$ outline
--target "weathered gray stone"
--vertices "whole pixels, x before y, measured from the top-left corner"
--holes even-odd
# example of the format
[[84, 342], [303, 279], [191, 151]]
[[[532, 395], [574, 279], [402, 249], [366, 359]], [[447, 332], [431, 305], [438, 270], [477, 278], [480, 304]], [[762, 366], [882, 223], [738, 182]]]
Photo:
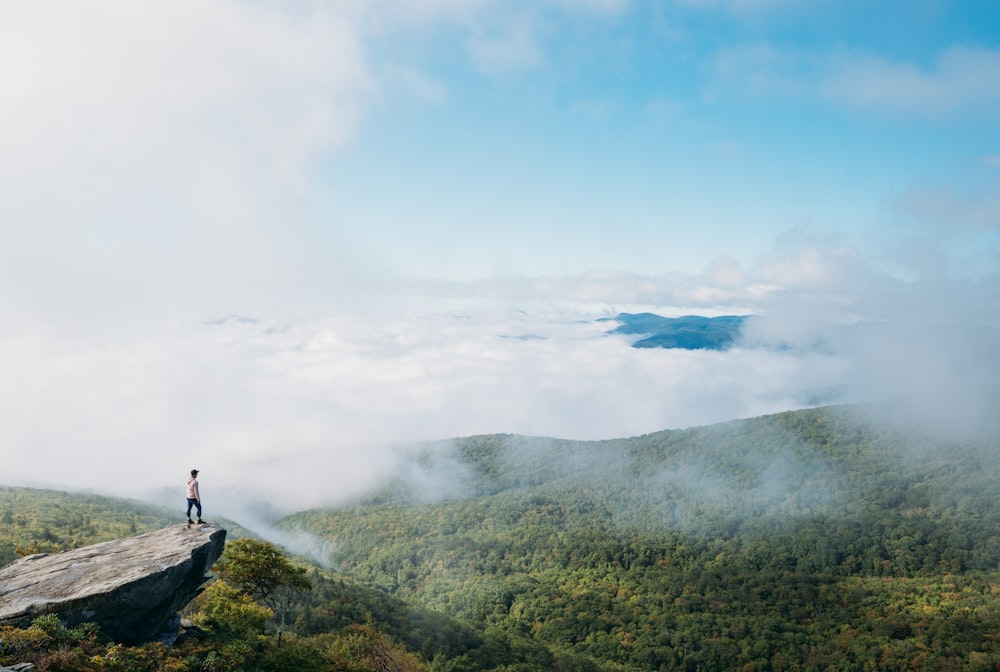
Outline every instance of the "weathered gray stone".
[[24, 557], [0, 569], [0, 624], [24, 627], [40, 614], [55, 613], [67, 628], [85, 622], [97, 622], [106, 636], [123, 643], [140, 643], [159, 639], [169, 641], [176, 635], [179, 620], [176, 614], [201, 591], [208, 571], [224, 550], [226, 531], [217, 525], [191, 526], [179, 525], [131, 538], [107, 542], [56, 554], [41, 554]]

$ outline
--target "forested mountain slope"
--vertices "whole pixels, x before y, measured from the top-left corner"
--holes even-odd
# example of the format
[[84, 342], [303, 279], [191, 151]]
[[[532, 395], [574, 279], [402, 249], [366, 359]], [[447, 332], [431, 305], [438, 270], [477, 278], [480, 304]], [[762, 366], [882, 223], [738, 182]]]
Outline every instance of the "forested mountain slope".
[[[301, 512], [280, 522], [287, 528], [303, 528], [332, 542], [335, 572], [313, 567], [307, 570], [312, 589], [283, 605], [268, 626], [271, 638], [245, 650], [245, 637], [219, 633], [170, 651], [148, 647], [129, 651], [131, 669], [205, 669], [254, 670], [396, 669], [443, 672], [499, 672], [697, 670], [990, 670], [1000, 665], [1000, 507], [996, 495], [998, 440], [946, 441], [884, 426], [870, 410], [836, 406], [622, 439], [584, 442], [503, 435], [480, 436], [416, 446], [394, 481], [350, 506]], [[54, 550], [137, 533], [177, 522], [174, 514], [130, 500], [0, 487], [0, 550], [7, 556], [38, 550]], [[59, 669], [95, 670], [123, 654], [88, 639], [72, 649], [80, 664]], [[53, 630], [51, 648], [33, 653], [41, 660], [63, 655], [59, 637], [80, 636]], [[5, 643], [20, 641], [31, 633], [5, 632]], [[7, 663], [19, 660], [13, 644], [4, 648]], [[278, 622], [286, 637], [274, 639]]]
[[[84, 493], [73, 493], [50, 489], [4, 486], [0, 485], [0, 566], [6, 565], [18, 557], [33, 553], [61, 551], [150, 532], [174, 524], [180, 524], [185, 520], [182, 498], [176, 508], [172, 509], [138, 500]], [[213, 517], [212, 521], [226, 528], [230, 540], [256, 535], [237, 522], [223, 517]]]
[[20, 555], [43, 552], [55, 552], [135, 535], [154, 530], [179, 521], [177, 515], [158, 507], [137, 501], [87, 494], [74, 494], [52, 490], [0, 486], [0, 566], [8, 564]]
[[880, 669], [987, 669], [1000, 658], [992, 636], [999, 626], [1000, 507], [993, 492], [997, 476], [997, 441], [947, 442], [888, 429], [855, 408], [838, 407], [794, 412], [689, 430], [667, 431], [628, 439], [582, 442], [495, 435], [427, 445], [415, 452], [403, 478], [366, 501], [344, 508], [303, 512], [283, 521], [328, 538], [337, 547], [333, 559], [343, 572], [425, 607], [629, 669], [861, 669], [877, 660]]
[[[408, 603], [377, 588], [297, 559], [295, 563], [303, 567], [311, 589], [279, 600], [279, 614], [258, 624], [266, 629], [258, 633], [250, 625], [247, 597], [238, 597], [225, 608], [202, 601], [191, 605], [192, 617], [208, 613], [249, 630], [214, 629], [203, 642], [196, 639], [168, 649], [161, 644], [127, 647], [107, 642], [97, 629], [85, 627], [68, 630], [46, 616], [25, 630], [5, 626], [0, 629], [0, 665], [30, 661], [44, 669], [87, 672], [115, 670], [121, 672], [149, 671], [304, 672], [349, 669], [355, 671], [393, 669], [403, 672], [425, 672], [429, 669], [496, 669], [514, 665], [542, 670], [561, 669], [601, 672], [599, 665], [568, 652], [554, 652], [545, 643], [454, 619], [443, 614]], [[178, 523], [176, 513], [132, 500], [42, 489], [0, 487], [0, 549], [10, 558], [34, 552], [54, 552], [138, 534]], [[249, 530], [227, 521], [238, 532], [228, 540], [250, 537]], [[285, 638], [275, 637], [279, 621]], [[267, 572], [266, 564], [254, 569]]]

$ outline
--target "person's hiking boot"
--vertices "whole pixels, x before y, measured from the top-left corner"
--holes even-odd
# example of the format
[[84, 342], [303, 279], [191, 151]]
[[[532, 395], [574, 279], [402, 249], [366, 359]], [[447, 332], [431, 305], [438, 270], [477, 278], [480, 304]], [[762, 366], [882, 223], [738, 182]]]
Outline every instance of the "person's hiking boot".
[[206, 524], [206, 521], [203, 520], [199, 518], [196, 522], [198, 524]]
[[187, 521], [188, 524], [194, 524], [194, 521], [189, 518]]

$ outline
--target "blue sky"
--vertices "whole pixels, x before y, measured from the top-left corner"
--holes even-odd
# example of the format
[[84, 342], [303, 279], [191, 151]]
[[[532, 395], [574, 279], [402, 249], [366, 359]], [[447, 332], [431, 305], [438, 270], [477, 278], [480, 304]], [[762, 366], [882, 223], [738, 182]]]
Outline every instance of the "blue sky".
[[[816, 401], [896, 400], [943, 432], [980, 428], [997, 397], [1000, 235], [1000, 10], [994, 2], [793, 2], [789, 0], [349, 0], [296, 3], [226, 0], [196, 4], [153, 2], [9, 3], [0, 6], [0, 421], [8, 481], [137, 493], [172, 485], [194, 465], [217, 487], [259, 491], [287, 508], [338, 498], [394, 468], [394, 444], [478, 433], [509, 432], [588, 439], [622, 436], [800, 408]], [[756, 314], [756, 338], [805, 345], [825, 337], [833, 352], [769, 352], [747, 345], [727, 353], [639, 351], [606, 334], [598, 318], [646, 310], [663, 314]]]
[[483, 15], [459, 24], [450, 21], [383, 53], [377, 67], [422, 77], [417, 91], [398, 86], [381, 92], [354, 139], [334, 158], [331, 173], [348, 230], [376, 227], [380, 233], [365, 235], [392, 267], [445, 276], [473, 277], [500, 274], [577, 274], [598, 266], [651, 274], [679, 270], [695, 273], [723, 254], [751, 266], [785, 230], [795, 229], [847, 235], [855, 244], [875, 247], [883, 240], [878, 232], [902, 224], [896, 201], [918, 189], [996, 189], [997, 168], [992, 162], [999, 96], [996, 9], [984, 3], [924, 3], [871, 7], [872, 3], [760, 3], [608, 3], [598, 12], [557, 4], [486, 4]]

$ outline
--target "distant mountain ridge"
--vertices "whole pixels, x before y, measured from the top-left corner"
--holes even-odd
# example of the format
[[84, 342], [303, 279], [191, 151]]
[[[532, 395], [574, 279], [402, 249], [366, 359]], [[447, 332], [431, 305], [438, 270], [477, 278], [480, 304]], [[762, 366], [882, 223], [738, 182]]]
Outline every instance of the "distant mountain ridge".
[[633, 348], [657, 348], [724, 351], [732, 347], [741, 335], [743, 326], [750, 315], [732, 315], [713, 317], [690, 315], [673, 318], [665, 317], [651, 313], [619, 313], [615, 318], [603, 318], [603, 321], [618, 321], [620, 325], [607, 333], [613, 334], [641, 335], [645, 336], [632, 344]]

